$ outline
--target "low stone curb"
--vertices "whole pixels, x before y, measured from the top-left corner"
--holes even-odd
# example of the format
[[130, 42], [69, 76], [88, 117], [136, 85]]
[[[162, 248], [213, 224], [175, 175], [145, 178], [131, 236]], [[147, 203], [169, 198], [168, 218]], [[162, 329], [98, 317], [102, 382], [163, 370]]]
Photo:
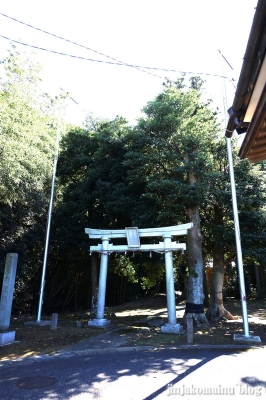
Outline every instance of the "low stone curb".
[[31, 356], [23, 358], [16, 358], [16, 359], [0, 361], [0, 367], [10, 367], [15, 365], [17, 366], [21, 365], [25, 365], [50, 360], [53, 358], [70, 358], [76, 356], [108, 353], [117, 352], [144, 351], [180, 350], [198, 350], [203, 349], [208, 350], [237, 350], [260, 349], [265, 349], [266, 351], [266, 346], [262, 345], [197, 345], [182, 345], [178, 346], [171, 346], [157, 347], [153, 346], [117, 347], [106, 349], [101, 348], [97, 349], [88, 349], [75, 351], [71, 352], [67, 352], [59, 351], [54, 353], [35, 356]]

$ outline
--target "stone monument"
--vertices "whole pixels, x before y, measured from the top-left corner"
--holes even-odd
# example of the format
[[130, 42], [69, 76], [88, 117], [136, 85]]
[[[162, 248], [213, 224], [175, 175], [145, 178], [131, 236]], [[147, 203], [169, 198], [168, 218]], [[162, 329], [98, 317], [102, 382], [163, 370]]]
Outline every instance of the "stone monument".
[[12, 306], [14, 287], [16, 275], [17, 263], [18, 258], [18, 254], [14, 253], [8, 253], [6, 257], [5, 268], [3, 280], [2, 290], [0, 304], [0, 345], [12, 344], [15, 340], [15, 331], [9, 331]]

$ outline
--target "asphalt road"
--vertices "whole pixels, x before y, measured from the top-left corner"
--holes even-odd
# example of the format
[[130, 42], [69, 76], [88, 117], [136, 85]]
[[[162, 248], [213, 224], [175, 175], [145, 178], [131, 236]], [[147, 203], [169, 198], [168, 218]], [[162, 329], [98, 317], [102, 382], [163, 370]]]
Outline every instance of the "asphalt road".
[[84, 399], [126, 400], [175, 399], [198, 400], [219, 399], [266, 399], [266, 349], [262, 348], [243, 351], [228, 349], [215, 350], [197, 349], [185, 350], [171, 349], [140, 351], [125, 349], [108, 350], [93, 354], [77, 355], [64, 354], [57, 356], [24, 361], [20, 363], [14, 362], [0, 368], [0, 400], [32, 400], [45, 399], [49, 400]]

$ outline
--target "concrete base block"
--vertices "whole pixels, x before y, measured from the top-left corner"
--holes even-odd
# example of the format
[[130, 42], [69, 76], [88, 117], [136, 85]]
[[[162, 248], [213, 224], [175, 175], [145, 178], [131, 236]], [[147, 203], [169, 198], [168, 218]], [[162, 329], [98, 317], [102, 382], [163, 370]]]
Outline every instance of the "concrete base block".
[[166, 333], [171, 333], [180, 334], [183, 329], [180, 324], [173, 324], [167, 323], [161, 326], [161, 332]]
[[14, 343], [15, 341], [15, 331], [6, 331], [8, 332], [4, 332], [0, 333], [0, 346], [1, 346]]
[[95, 319], [88, 321], [88, 325], [89, 327], [104, 328], [109, 325], [111, 324], [111, 320], [108, 320], [104, 318], [100, 319], [95, 318]]
[[49, 320], [42, 320], [40, 321], [32, 321], [24, 322], [24, 325], [35, 326], [44, 326], [51, 325], [51, 321]]
[[261, 338], [258, 336], [251, 336], [253, 335], [246, 336], [242, 334], [234, 334], [234, 341], [242, 342], [247, 343], [261, 343]]

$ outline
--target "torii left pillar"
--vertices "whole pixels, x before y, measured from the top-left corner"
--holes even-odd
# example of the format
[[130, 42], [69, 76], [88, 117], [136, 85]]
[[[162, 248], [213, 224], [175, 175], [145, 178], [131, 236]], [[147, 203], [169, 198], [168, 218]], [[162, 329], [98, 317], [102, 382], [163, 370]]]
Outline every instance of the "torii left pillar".
[[96, 317], [92, 320], [88, 322], [88, 326], [92, 327], [96, 327], [103, 328], [109, 325], [111, 321], [104, 318], [105, 299], [106, 293], [107, 274], [108, 266], [108, 246], [110, 238], [107, 236], [102, 236], [102, 249], [101, 258], [100, 271], [99, 280], [98, 297]]
[[166, 285], [167, 300], [168, 320], [167, 324], [162, 325], [161, 331], [165, 333], [180, 333], [181, 329], [180, 324], [176, 323], [176, 311], [175, 300], [174, 279], [174, 275], [173, 260], [171, 248], [171, 241], [172, 237], [170, 233], [167, 233], [163, 235], [164, 240], [165, 258]]

